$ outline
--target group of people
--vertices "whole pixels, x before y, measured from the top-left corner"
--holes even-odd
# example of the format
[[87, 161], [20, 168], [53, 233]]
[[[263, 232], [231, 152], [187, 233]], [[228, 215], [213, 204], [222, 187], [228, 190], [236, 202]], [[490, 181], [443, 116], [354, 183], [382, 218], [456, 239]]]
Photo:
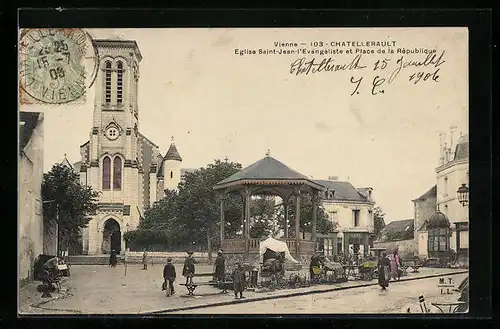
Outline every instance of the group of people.
[[[117, 265], [117, 253], [114, 249], [110, 251], [109, 264], [110, 267], [116, 267]], [[149, 256], [146, 249], [145, 248], [142, 257], [142, 262], [143, 266], [142, 270], [147, 270], [148, 266], [149, 258]]]
[[401, 271], [400, 269], [401, 263], [399, 255], [398, 249], [395, 249], [392, 254], [388, 256], [386, 252], [382, 253], [382, 256], [378, 260], [377, 264], [378, 270], [378, 282], [382, 289], [382, 290], [386, 290], [392, 277], [393, 280], [399, 280], [401, 275]]
[[[176, 276], [176, 272], [175, 267], [172, 262], [172, 257], [167, 258], [167, 263], [164, 268], [163, 274], [164, 282], [162, 286], [162, 290], [166, 290], [167, 297], [175, 294], [174, 283]], [[245, 272], [241, 263], [238, 262], [232, 273], [232, 277], [235, 299], [240, 298], [244, 298], [243, 293], [245, 289]], [[187, 251], [188, 256], [185, 258], [183, 266], [182, 275], [186, 278], [185, 285], [192, 284], [196, 269], [195, 264], [197, 263], [194, 257], [192, 251]], [[225, 258], [222, 250], [219, 250], [215, 261], [214, 270], [214, 279], [219, 283], [226, 282], [225, 263]]]

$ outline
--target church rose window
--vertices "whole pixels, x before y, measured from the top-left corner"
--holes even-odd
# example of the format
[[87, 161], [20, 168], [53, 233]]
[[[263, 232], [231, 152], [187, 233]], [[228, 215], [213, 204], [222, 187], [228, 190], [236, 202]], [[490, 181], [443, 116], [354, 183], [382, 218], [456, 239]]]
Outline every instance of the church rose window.
[[111, 164], [111, 160], [107, 155], [103, 160], [103, 178], [102, 176], [103, 189], [108, 190], [110, 189], [110, 182]]
[[121, 189], [122, 169], [122, 161], [120, 157], [115, 157], [113, 167], [113, 189], [119, 190]]
[[111, 101], [111, 64], [110, 62], [106, 62], [105, 67], [105, 101], [106, 103], [110, 103]]
[[122, 62], [118, 62], [117, 67], [117, 103], [120, 104], [122, 103], [123, 97], [123, 66]]

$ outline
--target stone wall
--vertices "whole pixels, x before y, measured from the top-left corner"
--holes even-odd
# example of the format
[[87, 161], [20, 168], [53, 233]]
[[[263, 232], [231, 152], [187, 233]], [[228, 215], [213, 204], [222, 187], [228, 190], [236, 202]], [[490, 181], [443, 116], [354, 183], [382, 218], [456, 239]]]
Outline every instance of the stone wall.
[[32, 277], [32, 273], [34, 260], [39, 254], [43, 253], [43, 238], [44, 234], [43, 223], [43, 213], [42, 204], [41, 187], [43, 176], [43, 148], [44, 144], [43, 123], [43, 114], [40, 113], [35, 127], [28, 143], [18, 156], [19, 171], [18, 218], [18, 279], [26, 279]]

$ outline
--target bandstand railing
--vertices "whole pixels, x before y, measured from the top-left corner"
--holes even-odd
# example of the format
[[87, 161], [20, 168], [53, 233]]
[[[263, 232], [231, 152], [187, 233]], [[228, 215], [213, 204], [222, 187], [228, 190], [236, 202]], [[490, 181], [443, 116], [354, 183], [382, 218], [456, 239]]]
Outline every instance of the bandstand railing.
[[[260, 246], [260, 242], [265, 239], [250, 239], [246, 240], [241, 238], [235, 239], [224, 239], [221, 244], [221, 249], [223, 249], [225, 253], [245, 253], [247, 249], [246, 248], [246, 244], [248, 240], [248, 251], [251, 253], [258, 253]], [[315, 245], [314, 241], [300, 239], [299, 242], [299, 249], [300, 253], [314, 253]], [[278, 240], [286, 242], [288, 249], [293, 256], [296, 252], [296, 240], [290, 238], [288, 239], [280, 239]]]

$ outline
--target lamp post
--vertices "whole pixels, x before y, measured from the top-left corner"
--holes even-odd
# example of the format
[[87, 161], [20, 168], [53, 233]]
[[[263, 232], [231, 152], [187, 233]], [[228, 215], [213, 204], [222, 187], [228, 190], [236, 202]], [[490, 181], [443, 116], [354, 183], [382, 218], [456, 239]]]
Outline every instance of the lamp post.
[[[127, 268], [128, 256], [126, 242], [125, 240], [125, 244], [124, 259], [124, 276], [128, 275], [127, 274]], [[126, 232], [128, 232], [130, 227], [129, 223], [127, 223], [126, 226]]]
[[459, 201], [462, 206], [468, 206], [469, 200], [469, 189], [465, 183], [464, 183], [458, 188], [457, 192], [457, 196]]
[[[458, 200], [463, 207], [464, 207], [468, 206], [469, 200], [469, 188], [468, 188], [466, 183], [462, 183], [460, 187], [458, 188], [457, 192], [457, 196]], [[460, 246], [460, 234], [464, 229], [464, 223], [456, 223], [456, 254], [457, 258], [459, 256]]]

